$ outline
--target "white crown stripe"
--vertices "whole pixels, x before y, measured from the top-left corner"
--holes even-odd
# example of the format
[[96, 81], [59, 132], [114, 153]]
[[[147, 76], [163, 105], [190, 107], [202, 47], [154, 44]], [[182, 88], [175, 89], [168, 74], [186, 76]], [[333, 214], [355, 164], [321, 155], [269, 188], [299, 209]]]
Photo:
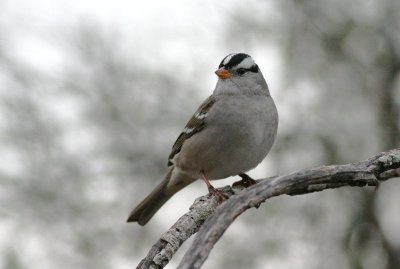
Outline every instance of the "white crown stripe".
[[230, 54], [227, 56], [226, 57], [224, 61], [223, 60], [223, 65], [226, 65], [231, 59], [234, 55], [235, 55], [237, 54], [234, 53]]
[[254, 60], [250, 57], [248, 57], [244, 59], [237, 65], [237, 69], [238, 68], [250, 69], [252, 66], [256, 65], [255, 64]]

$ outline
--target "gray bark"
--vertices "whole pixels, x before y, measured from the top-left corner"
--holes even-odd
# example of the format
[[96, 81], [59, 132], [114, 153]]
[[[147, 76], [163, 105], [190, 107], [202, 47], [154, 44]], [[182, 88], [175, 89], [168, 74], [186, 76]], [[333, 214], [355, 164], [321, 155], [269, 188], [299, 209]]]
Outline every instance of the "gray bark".
[[357, 186], [361, 187], [369, 185], [377, 187], [381, 181], [400, 176], [400, 149], [395, 149], [379, 154], [364, 161], [352, 164], [323, 166], [309, 169], [304, 169], [290, 174], [257, 180], [257, 184], [246, 188], [240, 184], [236, 184], [219, 189], [230, 198], [219, 205], [216, 197], [204, 196], [198, 198], [191, 207], [189, 212], [182, 216], [153, 246], [146, 256], [136, 268], [164, 268], [181, 245], [192, 235], [199, 232], [177, 268], [182, 269], [193, 269], [200, 268], [208, 256], [212, 248], [233, 221], [246, 210], [253, 207], [257, 207], [267, 199], [284, 194], [291, 195], [296, 195], [345, 186]]

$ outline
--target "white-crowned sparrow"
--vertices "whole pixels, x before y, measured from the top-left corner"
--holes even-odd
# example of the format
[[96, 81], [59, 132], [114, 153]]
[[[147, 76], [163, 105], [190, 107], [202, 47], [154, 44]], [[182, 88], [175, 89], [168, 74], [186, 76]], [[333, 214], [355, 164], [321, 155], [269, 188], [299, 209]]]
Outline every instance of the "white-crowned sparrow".
[[173, 146], [168, 162], [169, 170], [160, 184], [131, 212], [127, 221], [132, 222], [136, 221], [141, 225], [145, 225], [164, 203], [185, 186], [200, 178], [205, 181], [209, 189], [210, 193], [220, 195], [211, 185], [208, 180], [220, 179], [235, 175], [245, 176], [245, 172], [257, 166], [265, 157], [271, 148], [276, 136], [278, 124], [278, 114], [266, 82], [258, 66], [249, 55], [242, 53], [233, 53], [225, 57], [219, 65], [219, 69], [215, 72], [219, 78], [213, 94], [204, 101], [189, 121]]

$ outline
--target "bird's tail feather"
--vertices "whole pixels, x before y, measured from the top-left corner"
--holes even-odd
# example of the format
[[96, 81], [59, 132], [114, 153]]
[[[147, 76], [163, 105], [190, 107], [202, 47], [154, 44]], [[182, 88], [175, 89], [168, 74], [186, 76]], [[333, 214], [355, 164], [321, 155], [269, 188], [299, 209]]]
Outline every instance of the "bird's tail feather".
[[184, 184], [174, 184], [171, 186], [167, 186], [171, 181], [172, 174], [174, 169], [173, 165], [164, 178], [148, 196], [137, 206], [132, 210], [128, 217], [127, 222], [137, 222], [141, 225], [144, 226], [163, 205], [178, 191], [185, 186], [192, 182], [185, 180], [185, 182], [180, 179], [174, 178], [172, 180], [174, 182], [180, 182]]

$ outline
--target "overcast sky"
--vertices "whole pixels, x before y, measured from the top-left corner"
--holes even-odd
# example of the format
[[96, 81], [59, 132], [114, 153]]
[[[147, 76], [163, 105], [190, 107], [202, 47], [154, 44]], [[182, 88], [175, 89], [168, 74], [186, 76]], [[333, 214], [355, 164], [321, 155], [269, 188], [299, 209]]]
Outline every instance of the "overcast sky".
[[[35, 67], [53, 71], [61, 67], [64, 60], [62, 50], [68, 30], [82, 23], [98, 24], [103, 30], [123, 37], [127, 44], [121, 44], [121, 48], [132, 51], [142, 60], [155, 68], [162, 68], [188, 74], [206, 74], [213, 70], [224, 56], [232, 52], [247, 52], [254, 57], [268, 78], [269, 83], [273, 85], [279, 84], [279, 58], [275, 47], [270, 44], [261, 44], [262, 51], [250, 51], [241, 44], [237, 44], [224, 42], [228, 33], [228, 15], [240, 10], [241, 1], [209, 1], [158, 1], [154, 0], [144, 1], [68, 1], [64, 0], [48, 1], [40, 1], [40, 5], [35, 1], [18, 1], [3, 0], [0, 4], [0, 19], [3, 25], [11, 26], [6, 28], [14, 30], [6, 35], [10, 37], [10, 53], [28, 62]], [[205, 86], [207, 90], [214, 85], [216, 80], [215, 76], [207, 75]], [[245, 5], [259, 5], [260, 1], [247, 1]], [[273, 76], [267, 76], [273, 72]]]

